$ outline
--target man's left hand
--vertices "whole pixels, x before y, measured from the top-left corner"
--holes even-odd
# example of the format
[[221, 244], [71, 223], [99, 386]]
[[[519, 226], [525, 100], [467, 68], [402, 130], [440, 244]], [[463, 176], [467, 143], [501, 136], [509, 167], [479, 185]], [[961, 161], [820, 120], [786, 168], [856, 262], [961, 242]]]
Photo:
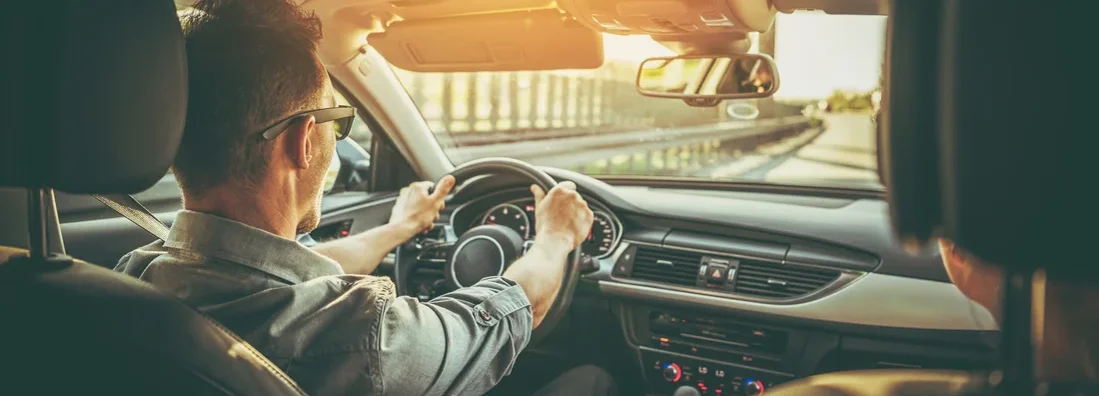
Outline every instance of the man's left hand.
[[433, 192], [430, 188], [437, 184], [427, 181], [413, 183], [402, 189], [393, 209], [389, 223], [407, 229], [415, 235], [431, 229], [445, 205], [445, 197], [450, 193], [456, 182], [454, 176], [446, 175], [439, 181]]

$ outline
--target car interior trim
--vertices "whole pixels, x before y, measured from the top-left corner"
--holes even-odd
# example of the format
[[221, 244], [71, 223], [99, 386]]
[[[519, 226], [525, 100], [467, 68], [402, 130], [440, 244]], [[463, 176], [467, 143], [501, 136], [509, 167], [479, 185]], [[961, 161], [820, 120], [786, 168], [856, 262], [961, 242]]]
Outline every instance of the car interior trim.
[[601, 260], [601, 271], [586, 276], [588, 280], [594, 280], [600, 293], [625, 299], [667, 304], [676, 304], [685, 307], [734, 311], [744, 311], [811, 320], [870, 326], [915, 329], [990, 331], [998, 330], [998, 326], [988, 310], [971, 301], [954, 284], [875, 273], [866, 273], [842, 287], [819, 299], [795, 304], [780, 305], [734, 299], [730, 296], [721, 297], [700, 293], [704, 290], [679, 291], [662, 284], [657, 286], [610, 277], [610, 272], [618, 258], [631, 242], [625, 240], [612, 258]]
[[[720, 291], [697, 288], [610, 275], [609, 279], [620, 282], [667, 289], [691, 293], [698, 293], [721, 298], [732, 298], [747, 301], [778, 305], [798, 304], [821, 298], [854, 282], [866, 274], [865, 272], [845, 270], [808, 264], [792, 263], [800, 266], [839, 271], [839, 276], [835, 280], [817, 290], [804, 295], [786, 299], [778, 299], [762, 298], [725, 291]], [[627, 240], [620, 247], [621, 252], [615, 251], [615, 259], [611, 262], [612, 266], [617, 264], [617, 258], [632, 245], [653, 247], [662, 249], [686, 251], [767, 262], [778, 264], [790, 264], [784, 261], [741, 254], [688, 248]], [[606, 274], [601, 271], [596, 273], [606, 277]]]

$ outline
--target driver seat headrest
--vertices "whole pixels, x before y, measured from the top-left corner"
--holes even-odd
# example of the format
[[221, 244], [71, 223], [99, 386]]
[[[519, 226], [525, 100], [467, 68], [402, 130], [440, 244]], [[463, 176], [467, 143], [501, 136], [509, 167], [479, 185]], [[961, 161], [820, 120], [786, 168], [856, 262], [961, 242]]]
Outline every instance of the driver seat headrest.
[[146, 189], [163, 176], [172, 161], [182, 133], [186, 107], [186, 64], [183, 37], [173, 4], [167, 0], [130, 0], [105, 2], [73, 0], [21, 2], [17, 12], [3, 13], [0, 29], [4, 29], [5, 59], [1, 64], [14, 69], [2, 75], [6, 98], [19, 100], [9, 106], [0, 106], [4, 116], [0, 136], [0, 188], [0, 203], [0, 241], [7, 243], [15, 234], [28, 240], [29, 250], [0, 246], [0, 333], [0, 350], [8, 361], [0, 387], [0, 394], [224, 395], [305, 395], [284, 372], [241, 339], [179, 300], [135, 278], [65, 256], [50, 188], [75, 193], [132, 193]]
[[32, 11], [9, 13], [4, 19], [6, 29], [12, 32], [5, 62], [10, 70], [1, 77], [13, 103], [3, 107], [4, 121], [0, 150], [0, 186], [19, 187], [48, 187], [71, 193], [134, 193], [148, 188], [165, 175], [174, 157], [182, 135], [187, 105], [187, 76], [184, 40], [177, 16], [164, 1], [130, 0], [105, 5], [94, 1], [28, 2], [21, 4]]

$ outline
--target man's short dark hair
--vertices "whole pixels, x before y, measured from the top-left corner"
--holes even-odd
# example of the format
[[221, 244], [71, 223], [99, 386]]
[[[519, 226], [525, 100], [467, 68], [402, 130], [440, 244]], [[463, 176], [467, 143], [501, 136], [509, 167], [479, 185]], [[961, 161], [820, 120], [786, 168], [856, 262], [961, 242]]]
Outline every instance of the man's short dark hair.
[[183, 18], [189, 72], [189, 98], [184, 136], [172, 169], [184, 193], [197, 195], [228, 182], [250, 188], [266, 170], [272, 151], [272, 143], [255, 134], [280, 118], [300, 110], [319, 105], [325, 76], [323, 69], [315, 54], [321, 35], [320, 21], [315, 16], [284, 0], [203, 0], [194, 5], [195, 10]]

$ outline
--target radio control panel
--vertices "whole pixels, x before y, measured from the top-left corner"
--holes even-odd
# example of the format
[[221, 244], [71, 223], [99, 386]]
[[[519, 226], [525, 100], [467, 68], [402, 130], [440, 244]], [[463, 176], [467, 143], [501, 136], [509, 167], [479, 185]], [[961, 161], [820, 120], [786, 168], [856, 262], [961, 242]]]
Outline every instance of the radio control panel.
[[686, 386], [696, 389], [700, 395], [725, 396], [757, 396], [764, 395], [766, 390], [778, 384], [791, 380], [793, 376], [788, 374], [744, 367], [725, 362], [714, 361], [642, 348], [641, 351], [651, 394], [662, 395], [672, 395], [677, 389]]

